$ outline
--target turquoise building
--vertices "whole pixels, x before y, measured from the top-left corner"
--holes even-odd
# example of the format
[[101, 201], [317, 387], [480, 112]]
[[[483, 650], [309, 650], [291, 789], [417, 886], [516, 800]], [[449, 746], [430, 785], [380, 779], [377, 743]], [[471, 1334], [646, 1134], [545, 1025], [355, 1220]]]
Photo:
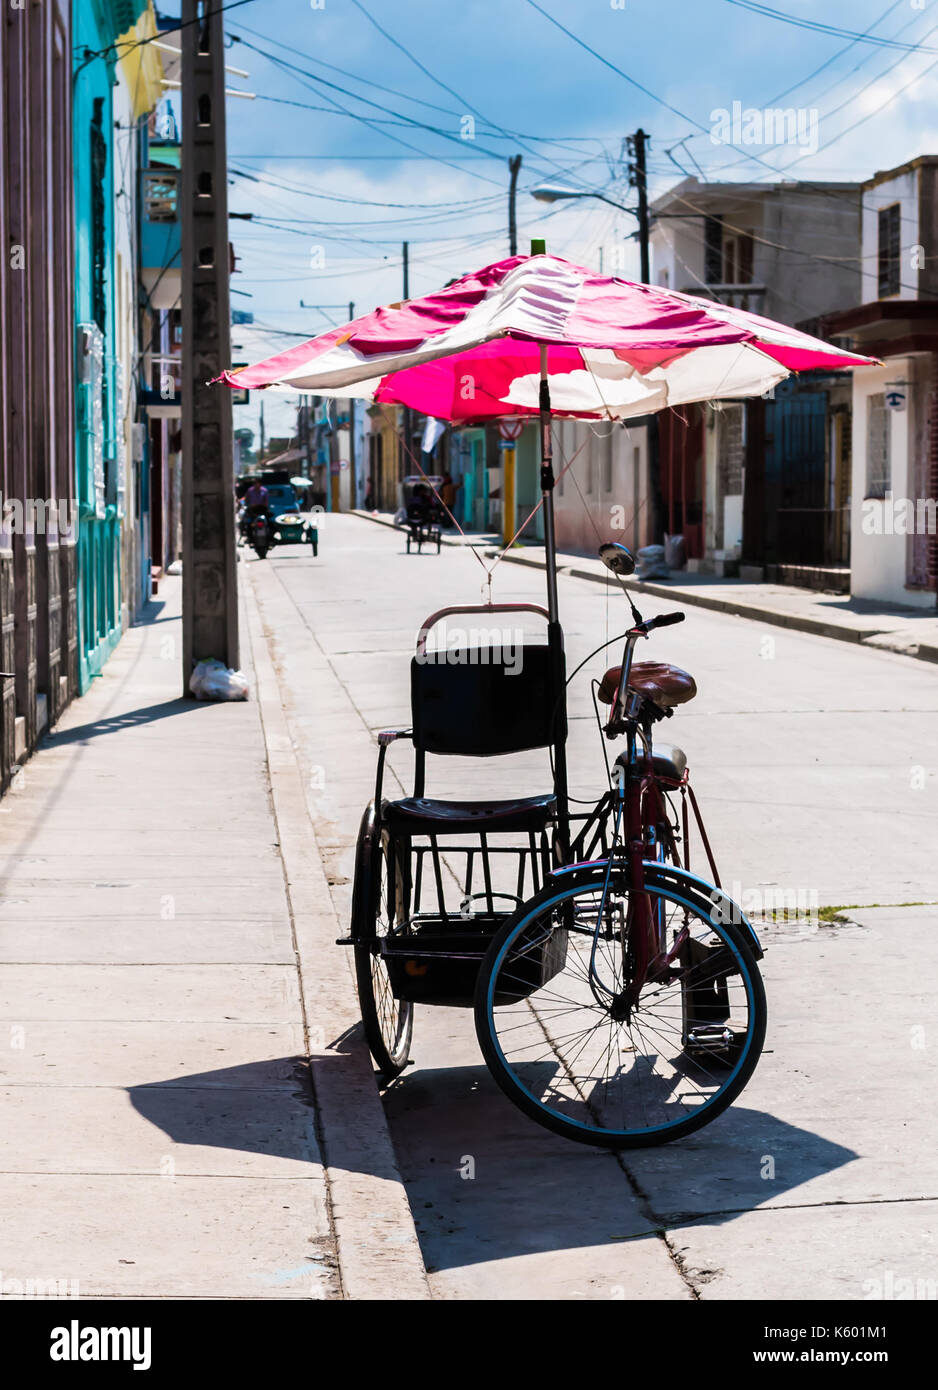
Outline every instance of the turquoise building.
[[[134, 101], [118, 106], [114, 96], [122, 77], [126, 86], [130, 73], [120, 69], [130, 60], [119, 56], [139, 37], [138, 21], [152, 19], [150, 0], [73, 0], [73, 129], [76, 363], [76, 496], [79, 506], [77, 561], [80, 690], [85, 691], [116, 645], [122, 630], [121, 573], [121, 529], [127, 465], [126, 396], [129, 386], [124, 344], [136, 318], [136, 269], [131, 263], [118, 278], [118, 218], [128, 226], [137, 206], [132, 169], [128, 188], [125, 167], [117, 168], [118, 115], [124, 124], [120, 152], [126, 165], [125, 150], [134, 148]], [[127, 274], [135, 292], [128, 296]], [[118, 210], [116, 194], [124, 200]]]

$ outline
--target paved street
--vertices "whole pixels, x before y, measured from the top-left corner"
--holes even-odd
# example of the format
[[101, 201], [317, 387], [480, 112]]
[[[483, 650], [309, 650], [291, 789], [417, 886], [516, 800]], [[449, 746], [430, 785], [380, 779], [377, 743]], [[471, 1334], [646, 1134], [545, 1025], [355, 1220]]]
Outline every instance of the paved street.
[[[938, 672], [928, 663], [691, 608], [685, 625], [656, 634], [640, 655], [673, 661], [694, 672], [700, 694], [662, 734], [685, 748], [724, 880], [752, 907], [775, 894], [843, 911], [833, 920], [768, 922], [762, 927], [770, 1017], [765, 1057], [738, 1105], [693, 1139], [623, 1159], [556, 1140], [515, 1111], [487, 1078], [468, 1011], [417, 1008], [411, 1066], [384, 1101], [435, 1297], [444, 1298], [874, 1298], [888, 1278], [933, 1278], [938, 1228], [938, 1158], [928, 1132], [935, 1089], [938, 1009], [928, 983], [938, 962], [938, 863], [934, 851], [938, 806]], [[420, 621], [436, 607], [479, 599], [484, 570], [465, 549], [406, 556], [402, 536], [359, 517], [323, 517], [319, 559], [294, 547], [241, 566], [259, 601], [337, 912], [346, 921], [357, 819], [372, 790], [377, 728], [408, 724], [408, 660]], [[624, 598], [585, 580], [561, 578], [561, 612], [567, 632], [569, 668], [628, 623]], [[511, 762], [432, 768], [428, 790], [463, 796], [485, 784], [506, 795], [546, 789], [538, 754]], [[603, 783], [602, 752], [592, 718], [588, 679], [605, 669], [600, 655], [571, 688], [572, 794], [595, 797]], [[543, 602], [542, 575], [503, 564], [494, 577], [496, 600]], [[647, 617], [674, 606], [657, 596], [641, 604]], [[407, 784], [407, 755], [393, 750], [401, 789]], [[474, 1160], [475, 1178], [462, 1178], [467, 1156]]]

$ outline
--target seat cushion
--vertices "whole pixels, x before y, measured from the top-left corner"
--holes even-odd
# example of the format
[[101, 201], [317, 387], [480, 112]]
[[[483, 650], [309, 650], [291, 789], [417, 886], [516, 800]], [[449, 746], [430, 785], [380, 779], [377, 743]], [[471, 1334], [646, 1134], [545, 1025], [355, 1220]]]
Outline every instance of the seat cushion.
[[462, 802], [413, 797], [384, 803], [383, 815], [392, 830], [415, 834], [461, 834], [466, 833], [540, 830], [556, 815], [556, 799], [552, 793], [540, 796], [503, 801], [489, 800]]
[[[677, 782], [681, 782], [687, 767], [687, 757], [683, 750], [676, 746], [656, 743], [653, 747], [653, 770], [656, 777]], [[628, 755], [624, 753], [615, 758], [616, 766], [623, 768], [628, 767]], [[635, 763], [644, 763], [644, 749], [639, 745], [636, 749]]]
[[[694, 678], [682, 669], [666, 663], [640, 662], [632, 665], [629, 680], [629, 688], [642, 695], [661, 708], [666, 709], [687, 702], [695, 697], [697, 690]], [[613, 704], [621, 676], [621, 667], [613, 667], [606, 671], [598, 690], [598, 699], [604, 703]]]

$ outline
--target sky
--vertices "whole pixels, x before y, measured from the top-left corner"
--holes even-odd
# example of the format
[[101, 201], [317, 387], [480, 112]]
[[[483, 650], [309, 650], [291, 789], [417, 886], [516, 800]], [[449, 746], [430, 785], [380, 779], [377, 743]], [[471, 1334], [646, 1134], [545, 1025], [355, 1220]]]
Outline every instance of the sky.
[[[533, 0], [224, 0], [228, 64], [249, 74], [229, 74], [229, 87], [255, 96], [228, 99], [229, 210], [255, 216], [230, 222], [238, 269], [232, 280], [232, 307], [254, 313], [254, 327], [233, 327], [234, 361], [255, 361], [347, 320], [350, 301], [358, 314], [403, 297], [403, 241], [409, 242], [409, 292], [414, 297], [508, 254], [508, 157], [522, 155], [517, 201], [518, 251], [543, 236], [551, 253], [638, 279], [635, 217], [591, 196], [545, 205], [531, 191], [551, 183], [632, 206], [624, 138], [641, 126], [650, 136], [648, 171], [652, 198], [690, 175], [710, 180], [863, 179], [922, 153], [938, 153], [938, 0]], [[800, 122], [790, 143], [766, 142], [758, 113], [773, 107], [794, 108]], [[292, 433], [296, 397], [263, 395], [267, 436]], [[256, 394], [234, 421], [257, 431], [260, 399]], [[178, 3], [166, 0], [160, 12], [178, 16]]]

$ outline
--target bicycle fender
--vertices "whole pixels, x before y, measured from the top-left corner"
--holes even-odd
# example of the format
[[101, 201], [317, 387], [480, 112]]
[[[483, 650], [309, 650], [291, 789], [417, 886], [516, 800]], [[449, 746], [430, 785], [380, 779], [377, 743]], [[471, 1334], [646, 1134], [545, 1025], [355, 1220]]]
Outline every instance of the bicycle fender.
[[[729, 923], [740, 929], [756, 960], [763, 959], [764, 950], [756, 933], [743, 910], [725, 891], [692, 872], [676, 866], [655, 861], [642, 861], [647, 880], [659, 886], [690, 889], [710, 902], [712, 922], [721, 925]], [[563, 866], [552, 871], [551, 878], [557, 878], [585, 870], [605, 871], [609, 864], [609, 859], [600, 859]], [[628, 871], [626, 861], [622, 859], [613, 862], [624, 871]]]

